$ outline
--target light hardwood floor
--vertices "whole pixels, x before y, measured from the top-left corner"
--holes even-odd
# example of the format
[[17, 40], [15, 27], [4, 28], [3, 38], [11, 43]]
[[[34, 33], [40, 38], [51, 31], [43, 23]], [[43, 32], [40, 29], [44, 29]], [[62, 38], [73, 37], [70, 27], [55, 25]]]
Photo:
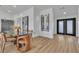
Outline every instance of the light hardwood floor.
[[[41, 37], [34, 38], [33, 41], [33, 48], [29, 51], [27, 52], [31, 52], [32, 54], [32, 52], [41, 53], [78, 53], [79, 51], [79, 47], [77, 41], [78, 40], [74, 37], [70, 36], [60, 36], [60, 34], [58, 38], [56, 34], [56, 37], [54, 39], [50, 39]], [[60, 38], [59, 39], [59, 37], [60, 37]]]
[[[79, 52], [79, 48], [78, 39], [76, 37], [70, 36], [56, 35], [55, 34], [54, 39], [45, 38], [43, 37], [39, 37], [33, 38], [32, 43], [32, 49], [31, 49], [25, 53], [78, 53]], [[21, 52], [17, 51], [16, 47], [13, 45], [11, 46], [6, 47], [5, 53], [19, 53]]]

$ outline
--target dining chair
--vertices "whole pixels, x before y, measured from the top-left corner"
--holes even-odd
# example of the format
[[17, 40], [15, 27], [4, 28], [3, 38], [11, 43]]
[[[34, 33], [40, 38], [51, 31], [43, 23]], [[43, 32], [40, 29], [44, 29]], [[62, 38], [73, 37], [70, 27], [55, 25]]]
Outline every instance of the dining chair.
[[[0, 37], [1, 45], [1, 52], [4, 53], [5, 52], [5, 48], [8, 44], [9, 47], [9, 45], [13, 45], [14, 44], [10, 41], [12, 40], [8, 41], [8, 39], [5, 34], [6, 33], [0, 33]], [[13, 38], [12, 42], [14, 40]], [[12, 39], [11, 37], [10, 39]]]

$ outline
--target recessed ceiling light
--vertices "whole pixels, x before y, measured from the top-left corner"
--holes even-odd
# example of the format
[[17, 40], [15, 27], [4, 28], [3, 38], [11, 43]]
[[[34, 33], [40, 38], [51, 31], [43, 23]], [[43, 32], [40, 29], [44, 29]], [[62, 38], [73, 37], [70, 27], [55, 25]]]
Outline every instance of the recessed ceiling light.
[[11, 12], [11, 10], [8, 10], [8, 12]]
[[67, 12], [64, 12], [65, 15]]
[[11, 6], [15, 8], [16, 8], [16, 5]]

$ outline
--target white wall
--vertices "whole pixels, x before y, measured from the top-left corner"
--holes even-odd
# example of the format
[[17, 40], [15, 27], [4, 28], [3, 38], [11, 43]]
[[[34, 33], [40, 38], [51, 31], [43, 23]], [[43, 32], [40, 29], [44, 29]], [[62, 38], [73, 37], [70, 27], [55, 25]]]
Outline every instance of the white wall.
[[33, 20], [34, 24], [34, 32], [32, 33], [34, 33], [33, 37], [39, 36], [40, 35], [39, 31], [40, 33], [40, 12], [39, 8], [35, 8], [34, 6], [34, 22]]
[[[32, 30], [33, 30], [33, 37], [40, 36], [42, 36], [52, 38], [53, 37], [53, 33], [54, 29], [53, 28], [54, 23], [53, 19], [54, 21], [53, 16], [54, 16], [53, 13], [53, 9], [51, 8], [43, 10], [42, 11], [33, 7], [19, 14], [15, 15], [14, 14], [15, 23], [16, 25], [16, 20], [19, 18], [21, 18], [25, 16], [29, 16], [29, 22], [30, 20], [29, 25], [30, 25], [29, 29]], [[50, 18], [49, 23], [49, 32], [43, 31], [41, 31], [41, 22], [40, 15], [43, 14], [49, 14], [50, 15], [49, 18], [50, 16], [49, 20]]]
[[[53, 34], [56, 34], [57, 33], [57, 23], [56, 22], [57, 22], [57, 19], [74, 18], [75, 17], [76, 18], [76, 35], [78, 35], [78, 26], [77, 25], [78, 25], [77, 19], [78, 20], [78, 8], [76, 6], [65, 6], [65, 10], [63, 10], [59, 8], [54, 8], [54, 9], [52, 9], [54, 7], [47, 9], [46, 8], [43, 10], [42, 11], [38, 9], [35, 9], [35, 12], [34, 13], [35, 13], [35, 19], [34, 20], [35, 23], [34, 23], [35, 34], [36, 34], [36, 36], [39, 36], [40, 35], [40, 36], [52, 37], [53, 36]], [[51, 29], [50, 31], [53, 31], [53, 32], [50, 32], [48, 33], [48, 32], [45, 32], [43, 31], [42, 33], [41, 28], [40, 28], [42, 26], [40, 25], [41, 23], [40, 23], [40, 15], [39, 14], [46, 14], [46, 13], [51, 13], [52, 16], [51, 17], [52, 22], [50, 22], [51, 25], [49, 26], [52, 27], [52, 24], [53, 24], [53, 29]], [[64, 11], [68, 13], [64, 15], [63, 13]], [[50, 9], [52, 9], [52, 11], [50, 11]], [[40, 13], [39, 11], [41, 11]], [[52, 33], [50, 34], [50, 33]], [[52, 36], [51, 35], [52, 34]], [[48, 11], [49, 10], [49, 11]]]
[[32, 37], [40, 36], [40, 17], [38, 16], [36, 16], [34, 20], [34, 36]]
[[39, 25], [40, 29], [39, 28], [40, 31], [39, 32], [40, 36], [48, 37], [49, 38], [53, 38], [54, 29], [53, 25], [54, 27], [54, 20], [53, 15], [54, 17], [53, 13], [53, 9], [51, 8], [43, 10], [40, 12], [40, 16], [43, 15], [49, 14], [49, 32], [45, 31], [41, 31], [41, 16], [39, 20], [40, 20], [39, 24], [40, 23]]
[[79, 38], [79, 6], [78, 8], [78, 16], [77, 25], [78, 29], [77, 27], [78, 31], [78, 35], [77, 35]]
[[55, 14], [54, 20], [55, 22], [54, 30], [54, 34], [58, 33], [57, 32], [57, 19], [61, 19], [72, 18], [76, 18], [76, 36], [78, 36], [78, 9], [79, 8], [75, 7], [71, 6], [73, 7], [66, 8], [65, 12], [66, 10], [66, 14], [62, 13], [65, 11], [59, 10], [54, 10]]
[[[25, 16], [29, 16], [30, 21], [29, 24], [30, 25], [29, 29], [33, 30], [33, 37], [38, 36], [43, 36], [51, 38], [52, 38], [54, 33], [55, 35], [57, 31], [57, 22], [56, 24], [57, 20], [57, 19], [70, 18], [74, 18], [75, 16], [76, 20], [76, 35], [79, 35], [78, 27], [79, 29], [78, 24], [78, 11], [77, 7], [73, 6], [75, 7], [71, 6], [67, 6], [66, 8], [65, 6], [65, 10], [58, 9], [53, 9], [53, 7], [51, 8], [46, 8], [42, 10], [38, 9], [40, 8], [35, 8], [33, 7], [21, 13], [14, 16], [15, 22], [17, 19], [18, 18]], [[43, 14], [48, 14], [49, 12], [50, 16], [50, 23], [48, 24], [50, 24], [49, 28], [50, 26], [49, 30], [50, 28], [49, 32], [43, 31], [41, 31], [41, 21], [40, 17], [41, 19], [40, 15]], [[63, 13], [65, 11], [68, 13], [65, 15]]]
[[29, 9], [26, 10], [26, 11], [19, 13], [21, 14], [14, 15], [15, 23], [16, 25], [16, 21], [19, 17], [20, 19], [25, 16], [29, 16], [29, 30], [33, 30], [34, 32], [34, 23], [33, 25], [34, 21], [34, 8], [33, 7]]
[[[30, 8], [25, 11], [15, 15], [14, 14], [14, 19], [16, 24], [16, 20], [19, 18], [21, 18], [25, 16], [29, 16], [29, 26], [30, 24], [29, 30], [33, 30], [33, 36], [43, 36], [51, 38], [53, 37], [53, 34], [56, 34], [57, 26], [57, 22], [56, 24], [57, 19], [70, 18], [76, 17], [77, 18], [76, 21], [77, 19], [76, 24], [76, 32], [77, 34], [75, 35], [79, 35], [79, 25], [78, 27], [79, 23], [77, 22], [79, 22], [78, 18], [79, 19], [77, 16], [79, 15], [76, 13], [79, 13], [79, 10], [76, 8], [72, 6], [73, 7], [67, 7], [65, 11], [68, 13], [65, 15], [63, 15], [63, 11], [59, 9], [53, 9], [53, 7], [51, 8], [46, 8], [42, 10], [38, 8], [33, 8], [35, 7]], [[48, 14], [49, 12], [50, 16], [50, 20], [49, 25], [50, 23], [49, 28], [49, 32], [43, 31], [41, 31], [41, 21], [40, 17], [41, 19], [40, 15], [43, 14]], [[0, 14], [0, 19], [5, 18], [12, 18], [13, 16], [9, 16], [11, 15], [5, 13], [1, 11], [0, 12], [1, 16]]]
[[29, 16], [29, 29], [32, 30], [33, 30], [33, 26], [34, 14], [34, 9], [32, 8], [29, 9], [21, 13], [14, 16], [15, 21], [18, 19], [16, 18], [21, 18], [25, 16]]

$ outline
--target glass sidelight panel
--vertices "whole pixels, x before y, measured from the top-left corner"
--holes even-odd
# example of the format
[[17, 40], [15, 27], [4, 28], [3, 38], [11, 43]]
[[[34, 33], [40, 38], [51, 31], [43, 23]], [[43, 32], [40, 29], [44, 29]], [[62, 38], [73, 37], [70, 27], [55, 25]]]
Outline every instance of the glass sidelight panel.
[[63, 21], [60, 21], [59, 24], [59, 33], [63, 33], [64, 32], [63, 29], [64, 25], [63, 27]]
[[73, 34], [73, 21], [72, 20], [68, 20], [67, 23], [67, 33], [69, 34]]
[[22, 18], [22, 34], [24, 34], [28, 33], [29, 27], [29, 16], [26, 16]]

